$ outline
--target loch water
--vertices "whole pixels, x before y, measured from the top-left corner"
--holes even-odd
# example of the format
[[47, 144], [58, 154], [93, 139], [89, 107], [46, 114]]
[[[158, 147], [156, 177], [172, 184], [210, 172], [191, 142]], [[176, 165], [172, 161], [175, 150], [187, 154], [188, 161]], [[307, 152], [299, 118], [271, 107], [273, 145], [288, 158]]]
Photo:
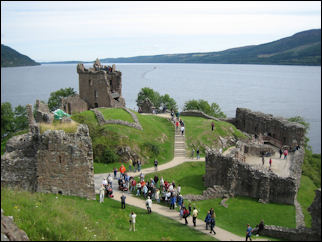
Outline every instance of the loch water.
[[[287, 118], [295, 116], [302, 116], [310, 125], [308, 136], [314, 153], [321, 153], [321, 66], [256, 65], [218, 64], [159, 64], [155, 63], [139, 64], [131, 64], [121, 63], [116, 65], [116, 69], [122, 71], [122, 94], [125, 99], [127, 107], [137, 110], [136, 101], [137, 95], [142, 87], [151, 87], [162, 95], [167, 93], [176, 100], [180, 111], [185, 102], [192, 99], [204, 99], [210, 103], [216, 102], [228, 117], [234, 117], [237, 107], [248, 108], [252, 110]], [[1, 102], [10, 102], [14, 108], [18, 105], [35, 104], [36, 99], [47, 101], [51, 92], [55, 91], [61, 88], [71, 87], [78, 92], [78, 75], [76, 71], [76, 64], [44, 64], [40, 66], [1, 68]], [[88, 68], [92, 64], [84, 64]]]

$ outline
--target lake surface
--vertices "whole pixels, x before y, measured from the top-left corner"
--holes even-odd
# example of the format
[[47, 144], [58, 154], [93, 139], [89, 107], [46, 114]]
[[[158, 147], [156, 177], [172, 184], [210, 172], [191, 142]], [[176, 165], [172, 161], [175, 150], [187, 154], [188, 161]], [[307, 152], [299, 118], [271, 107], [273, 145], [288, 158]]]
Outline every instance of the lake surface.
[[[237, 107], [249, 108], [249, 109], [287, 118], [295, 116], [302, 116], [310, 125], [309, 137], [312, 148], [315, 153], [321, 153], [321, 67], [301, 66], [257, 65], [213, 64], [122, 64], [116, 64], [116, 69], [122, 71], [122, 79], [123, 95], [127, 107], [137, 110], [136, 97], [142, 87], [151, 87], [162, 95], [167, 93], [176, 100], [180, 111], [183, 107], [185, 102], [192, 99], [202, 99], [219, 104], [223, 112], [229, 117], [234, 117]], [[71, 87], [78, 92], [78, 75], [76, 69], [76, 64], [49, 64], [40, 66], [1, 68], [1, 102], [10, 102], [14, 107], [18, 105], [35, 104], [36, 98], [47, 102], [50, 93], [61, 88]], [[93, 66], [89, 63], [86, 67]]]

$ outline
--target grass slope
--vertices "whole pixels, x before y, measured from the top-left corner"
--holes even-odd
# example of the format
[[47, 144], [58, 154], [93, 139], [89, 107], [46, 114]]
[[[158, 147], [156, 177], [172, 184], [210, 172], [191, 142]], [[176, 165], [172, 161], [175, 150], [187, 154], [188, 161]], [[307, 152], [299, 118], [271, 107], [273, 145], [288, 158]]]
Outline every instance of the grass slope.
[[[13, 216], [14, 220], [18, 227], [24, 230], [32, 241], [104, 241], [119, 240], [123, 241], [127, 240], [140, 241], [205, 241], [214, 239], [165, 217], [153, 213], [148, 215], [145, 210], [129, 206], [124, 210], [120, 208], [120, 202], [108, 199], [102, 204], [97, 201], [83, 199], [77, 197], [19, 191], [1, 188], [1, 205], [5, 212], [6, 216]], [[129, 215], [132, 210], [137, 214], [136, 223], [136, 232], [129, 232]]]
[[[80, 123], [84, 123], [88, 125], [90, 130], [90, 134], [93, 143], [94, 157], [95, 160], [96, 149], [101, 149], [103, 150], [107, 148], [111, 149], [115, 152], [120, 147], [129, 147], [142, 157], [144, 163], [142, 168], [150, 167], [154, 165], [152, 163], [156, 157], [160, 165], [173, 159], [174, 147], [174, 127], [167, 119], [150, 115], [141, 115], [137, 113], [139, 121], [143, 128], [143, 131], [133, 128], [121, 125], [117, 125], [107, 124], [103, 126], [99, 126], [95, 115], [92, 111], [86, 111], [72, 116], [72, 119]], [[94, 162], [94, 173], [103, 173], [112, 172], [113, 167], [119, 167], [123, 163], [128, 161], [122, 160], [118, 160], [112, 163], [104, 164], [101, 162]], [[121, 119], [125, 119], [124, 113], [128, 114], [122, 109], [112, 109], [111, 108], [103, 110], [105, 116]], [[154, 154], [150, 149], [151, 146], [156, 147], [159, 153], [155, 156]]]
[[131, 123], [135, 122], [134, 121], [129, 113], [124, 110], [120, 108], [98, 108], [98, 109], [103, 115], [106, 121], [107, 120], [121, 120], [126, 121]]
[[[233, 138], [235, 137], [239, 139], [246, 139], [247, 137], [239, 130], [233, 125], [227, 122], [221, 121], [215, 121], [208, 119], [197, 117], [182, 116], [181, 118], [184, 122], [185, 126], [185, 133], [186, 147], [189, 155], [191, 154], [192, 148], [196, 149], [199, 145], [200, 151], [200, 155], [203, 156], [205, 155], [205, 146], [216, 148], [222, 147], [219, 137], [226, 138], [230, 137]], [[214, 132], [211, 129], [211, 123], [214, 122], [215, 126]]]

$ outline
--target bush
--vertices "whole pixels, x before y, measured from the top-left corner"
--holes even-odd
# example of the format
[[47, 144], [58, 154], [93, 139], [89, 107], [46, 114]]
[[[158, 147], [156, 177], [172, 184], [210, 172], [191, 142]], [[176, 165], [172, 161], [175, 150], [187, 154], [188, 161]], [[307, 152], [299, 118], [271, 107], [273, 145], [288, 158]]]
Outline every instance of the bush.
[[160, 150], [159, 146], [151, 142], [145, 142], [143, 145], [144, 148], [148, 150], [148, 152], [152, 154], [155, 157], [159, 155], [160, 151]]
[[225, 118], [226, 116], [221, 110], [218, 104], [214, 103], [211, 104], [211, 105], [206, 101], [201, 99], [197, 100], [193, 100], [195, 99], [185, 102], [183, 109], [184, 111], [189, 110], [198, 110], [203, 112], [208, 115], [218, 118]]
[[111, 163], [119, 161], [120, 157], [115, 153], [116, 152], [112, 150], [107, 147], [106, 146], [105, 150], [100, 157], [96, 157], [95, 160], [95, 162], [109, 164], [107, 163]]
[[50, 93], [50, 96], [48, 100], [48, 108], [51, 110], [49, 111], [53, 111], [61, 107], [61, 101], [62, 97], [67, 97], [76, 94], [76, 90], [75, 92], [74, 89], [69, 87], [64, 89], [62, 88], [57, 91], [53, 92]]

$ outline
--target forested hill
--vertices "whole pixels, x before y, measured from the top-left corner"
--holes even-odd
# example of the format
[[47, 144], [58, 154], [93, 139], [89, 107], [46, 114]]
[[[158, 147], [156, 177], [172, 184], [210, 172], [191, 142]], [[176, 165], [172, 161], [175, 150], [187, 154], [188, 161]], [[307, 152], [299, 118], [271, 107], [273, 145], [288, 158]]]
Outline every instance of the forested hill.
[[7, 67], [24, 66], [28, 66], [41, 65], [27, 56], [20, 53], [9, 47], [2, 44], [1, 45], [1, 67]]
[[264, 44], [228, 49], [224, 51], [216, 52], [177, 54], [169, 54], [149, 56], [141, 56], [125, 58], [111, 58], [101, 59], [101, 62], [114, 63], [210, 63], [233, 64], [272, 64], [295, 65], [321, 65], [321, 29], [314, 29], [297, 33], [292, 36], [288, 37]]

